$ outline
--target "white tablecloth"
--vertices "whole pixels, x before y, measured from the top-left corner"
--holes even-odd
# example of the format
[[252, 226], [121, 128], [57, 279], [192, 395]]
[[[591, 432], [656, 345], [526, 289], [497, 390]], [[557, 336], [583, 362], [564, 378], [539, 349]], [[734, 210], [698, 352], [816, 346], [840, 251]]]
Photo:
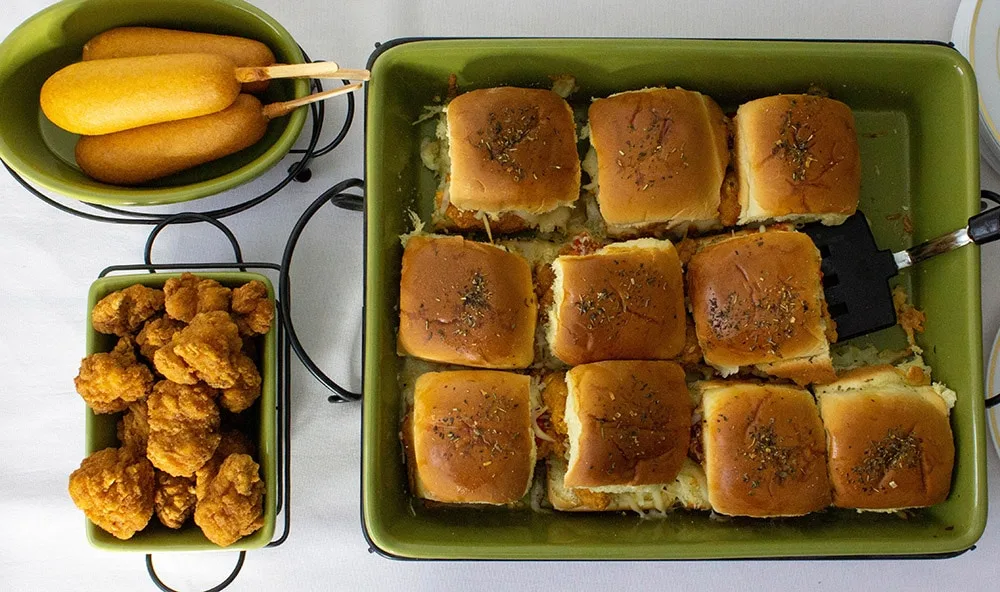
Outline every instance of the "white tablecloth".
[[[71, 384], [82, 355], [87, 288], [104, 266], [139, 261], [148, 228], [101, 225], [65, 215], [33, 198], [3, 172], [0, 176], [0, 265], [4, 276], [0, 289], [0, 568], [0, 588], [16, 590], [152, 590], [140, 556], [100, 552], [89, 547], [84, 537], [84, 519], [66, 494], [67, 478], [83, 455], [83, 405]], [[369, 553], [359, 521], [359, 405], [330, 405], [322, 388], [296, 363], [293, 375], [293, 522], [290, 539], [277, 549], [252, 552], [232, 590], [280, 589], [409, 590], [473, 589], [699, 589], [937, 589], [1000, 590], [1000, 521], [992, 519], [975, 550], [947, 561], [854, 561], [622, 563], [423, 563], [390, 561]], [[639, 0], [596, 3], [547, 0], [477, 3], [454, 0], [382, 0], [331, 2], [320, 0], [252, 0], [283, 24], [313, 57], [336, 60], [344, 66], [363, 67], [375, 42], [406, 36], [592, 36], [948, 39], [959, 0], [755, 0]], [[295, 306], [303, 341], [323, 368], [355, 389], [360, 387], [362, 268], [362, 215], [327, 208], [317, 216], [300, 242], [294, 267]], [[363, 175], [361, 112], [348, 138], [334, 156], [316, 162], [311, 182], [292, 185], [263, 205], [226, 221], [241, 240], [247, 260], [277, 261], [294, 220], [314, 197], [339, 179]], [[228, 246], [214, 228], [197, 226], [165, 230], [153, 254], [157, 261], [229, 260]], [[169, 583], [180, 589], [206, 589], [228, 572], [236, 553], [158, 555], [158, 567]], [[983, 247], [984, 345], [989, 346], [1000, 322], [1000, 246]], [[45, 0], [4, 0], [0, 14], [0, 37], [49, 3]], [[210, 201], [211, 206], [233, 203], [273, 183], [285, 167], [278, 167], [261, 180]], [[1000, 463], [991, 445], [988, 454], [991, 503], [1000, 504]], [[1000, 177], [984, 171], [983, 187], [1000, 190]], [[332, 102], [330, 122], [343, 112], [343, 102]]]

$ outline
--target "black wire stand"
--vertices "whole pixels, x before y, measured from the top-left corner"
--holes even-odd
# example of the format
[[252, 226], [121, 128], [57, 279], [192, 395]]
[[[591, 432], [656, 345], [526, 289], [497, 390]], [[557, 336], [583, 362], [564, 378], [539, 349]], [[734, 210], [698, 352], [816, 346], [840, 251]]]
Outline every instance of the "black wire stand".
[[[283, 515], [282, 531], [263, 548], [278, 547], [288, 539], [291, 523], [291, 373], [289, 364], [293, 350], [314, 377], [337, 394], [330, 401], [357, 401], [361, 395], [342, 388], [320, 371], [301, 345], [292, 323], [290, 285], [288, 270], [295, 244], [306, 223], [319, 208], [328, 201], [341, 208], [354, 211], [363, 210], [363, 197], [345, 191], [364, 186], [362, 181], [354, 178], [338, 184], [323, 193], [310, 207], [296, 225], [285, 249], [281, 264], [244, 261], [238, 239], [221, 220], [248, 210], [272, 197], [294, 181], [304, 183], [311, 179], [310, 163], [336, 149], [348, 135], [356, 112], [356, 102], [353, 93], [348, 93], [345, 118], [334, 138], [324, 145], [320, 145], [326, 111], [323, 101], [309, 105], [311, 128], [307, 147], [288, 151], [298, 157], [279, 182], [262, 193], [234, 205], [202, 211], [188, 211], [180, 213], [156, 213], [56, 198], [44, 194], [0, 160], [10, 175], [28, 192], [45, 203], [65, 213], [91, 221], [113, 224], [152, 226], [144, 247], [142, 264], [111, 265], [100, 272], [99, 277], [120, 273], [213, 270], [266, 270], [278, 273], [279, 293], [275, 300], [277, 341], [276, 364], [276, 493], [274, 501], [277, 515]], [[172, 225], [186, 225], [201, 222], [211, 224], [224, 234], [233, 248], [235, 262], [156, 264], [151, 261], [153, 244], [163, 229]], [[233, 570], [223, 581], [205, 592], [220, 592], [235, 580], [245, 563], [246, 551], [241, 550]], [[155, 569], [152, 554], [146, 554], [145, 561], [148, 574], [156, 587], [165, 592], [176, 592], [162, 581]], [[323, 92], [321, 80], [312, 80], [312, 92]], [[304, 62], [312, 62], [303, 49]]]
[[[142, 264], [116, 265], [107, 267], [98, 274], [102, 278], [111, 274], [135, 272], [155, 273], [164, 271], [219, 270], [268, 270], [281, 274], [280, 266], [272, 263], [244, 261], [241, 248], [235, 236], [222, 222], [204, 213], [181, 213], [168, 216], [158, 222], [151, 232], [145, 244]], [[284, 515], [281, 533], [263, 548], [278, 547], [286, 541], [290, 532], [291, 518], [290, 509], [291, 487], [291, 373], [287, 364], [291, 358], [291, 348], [285, 325], [290, 308], [289, 304], [276, 302], [277, 319], [274, 326], [277, 332], [276, 365], [276, 399], [275, 403], [276, 419], [276, 466], [275, 509], [276, 515]], [[170, 224], [182, 224], [204, 222], [214, 226], [224, 234], [233, 248], [235, 261], [228, 263], [196, 263], [154, 264], [151, 259], [152, 247], [159, 233]], [[246, 551], [241, 550], [236, 565], [224, 581], [205, 592], [219, 592], [233, 582], [238, 575], [245, 561]], [[175, 592], [161, 580], [155, 570], [152, 555], [147, 553], [145, 560], [147, 571], [154, 584], [163, 592]]]
[[350, 178], [335, 185], [316, 198], [300, 217], [292, 229], [282, 257], [279, 278], [279, 300], [289, 339], [292, 348], [303, 365], [307, 368], [314, 378], [333, 393], [327, 399], [332, 403], [360, 401], [362, 393], [350, 391], [331, 379], [321, 370], [304, 349], [297, 335], [291, 318], [290, 303], [290, 271], [292, 259], [297, 242], [306, 226], [319, 209], [327, 203], [351, 211], [362, 211], [364, 207], [364, 196], [348, 192], [353, 189], [363, 189], [365, 181], [355, 178]]

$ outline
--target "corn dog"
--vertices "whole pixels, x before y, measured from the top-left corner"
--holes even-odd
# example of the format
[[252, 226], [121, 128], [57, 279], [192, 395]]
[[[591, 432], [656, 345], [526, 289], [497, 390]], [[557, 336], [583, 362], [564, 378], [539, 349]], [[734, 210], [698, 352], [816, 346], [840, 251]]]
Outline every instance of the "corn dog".
[[259, 100], [250, 95], [240, 94], [232, 105], [219, 112], [185, 120], [162, 123], [105, 135], [81, 137], [76, 147], [76, 160], [83, 172], [98, 181], [118, 185], [135, 185], [166, 176], [231, 154], [255, 144], [264, 136], [268, 123]]
[[234, 76], [235, 66], [230, 58], [214, 54], [174, 54], [167, 55], [97, 60], [72, 64], [53, 74], [41, 88], [40, 101], [43, 112], [56, 125], [68, 131], [83, 135], [100, 135], [156, 123], [200, 116], [220, 111], [232, 104], [240, 93], [241, 84]]
[[[120, 27], [99, 34], [84, 45], [82, 59], [87, 60], [168, 54], [191, 53], [207, 53], [223, 55], [230, 58], [239, 67], [269, 66], [275, 63], [275, 56], [264, 43], [241, 37], [146, 27]], [[244, 92], [260, 92], [266, 89], [268, 81], [246, 83], [242, 86]]]

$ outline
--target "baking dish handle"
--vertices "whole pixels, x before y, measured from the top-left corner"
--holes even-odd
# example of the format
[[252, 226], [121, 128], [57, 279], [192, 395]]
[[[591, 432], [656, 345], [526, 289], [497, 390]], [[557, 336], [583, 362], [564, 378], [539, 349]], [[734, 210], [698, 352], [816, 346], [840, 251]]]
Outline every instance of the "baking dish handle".
[[291, 346], [302, 363], [316, 379], [333, 393], [329, 398], [330, 402], [347, 402], [360, 400], [362, 393], [357, 393], [343, 387], [328, 377], [315, 363], [305, 350], [298, 337], [292, 321], [290, 307], [290, 266], [296, 244], [305, 227], [318, 210], [328, 202], [340, 208], [352, 211], [362, 211], [364, 207], [364, 197], [348, 191], [352, 189], [364, 189], [364, 180], [356, 178], [350, 178], [335, 185], [319, 196], [302, 214], [293, 228], [285, 247], [281, 262], [281, 269], [279, 275], [279, 300], [284, 324]]

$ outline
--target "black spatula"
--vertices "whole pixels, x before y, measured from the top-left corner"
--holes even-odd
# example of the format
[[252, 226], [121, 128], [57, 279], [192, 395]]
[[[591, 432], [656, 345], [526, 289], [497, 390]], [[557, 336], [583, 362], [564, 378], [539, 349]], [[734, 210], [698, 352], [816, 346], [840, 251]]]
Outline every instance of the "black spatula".
[[821, 254], [824, 292], [831, 316], [836, 323], [838, 342], [896, 325], [896, 316], [888, 280], [904, 268], [971, 243], [983, 244], [1000, 239], [1000, 208], [993, 208], [970, 218], [967, 227], [930, 240], [906, 250], [894, 253], [889, 250], [879, 250], [866, 218], [860, 211], [848, 218], [841, 226], [827, 226], [817, 223], [807, 225], [801, 230], [812, 238]]

